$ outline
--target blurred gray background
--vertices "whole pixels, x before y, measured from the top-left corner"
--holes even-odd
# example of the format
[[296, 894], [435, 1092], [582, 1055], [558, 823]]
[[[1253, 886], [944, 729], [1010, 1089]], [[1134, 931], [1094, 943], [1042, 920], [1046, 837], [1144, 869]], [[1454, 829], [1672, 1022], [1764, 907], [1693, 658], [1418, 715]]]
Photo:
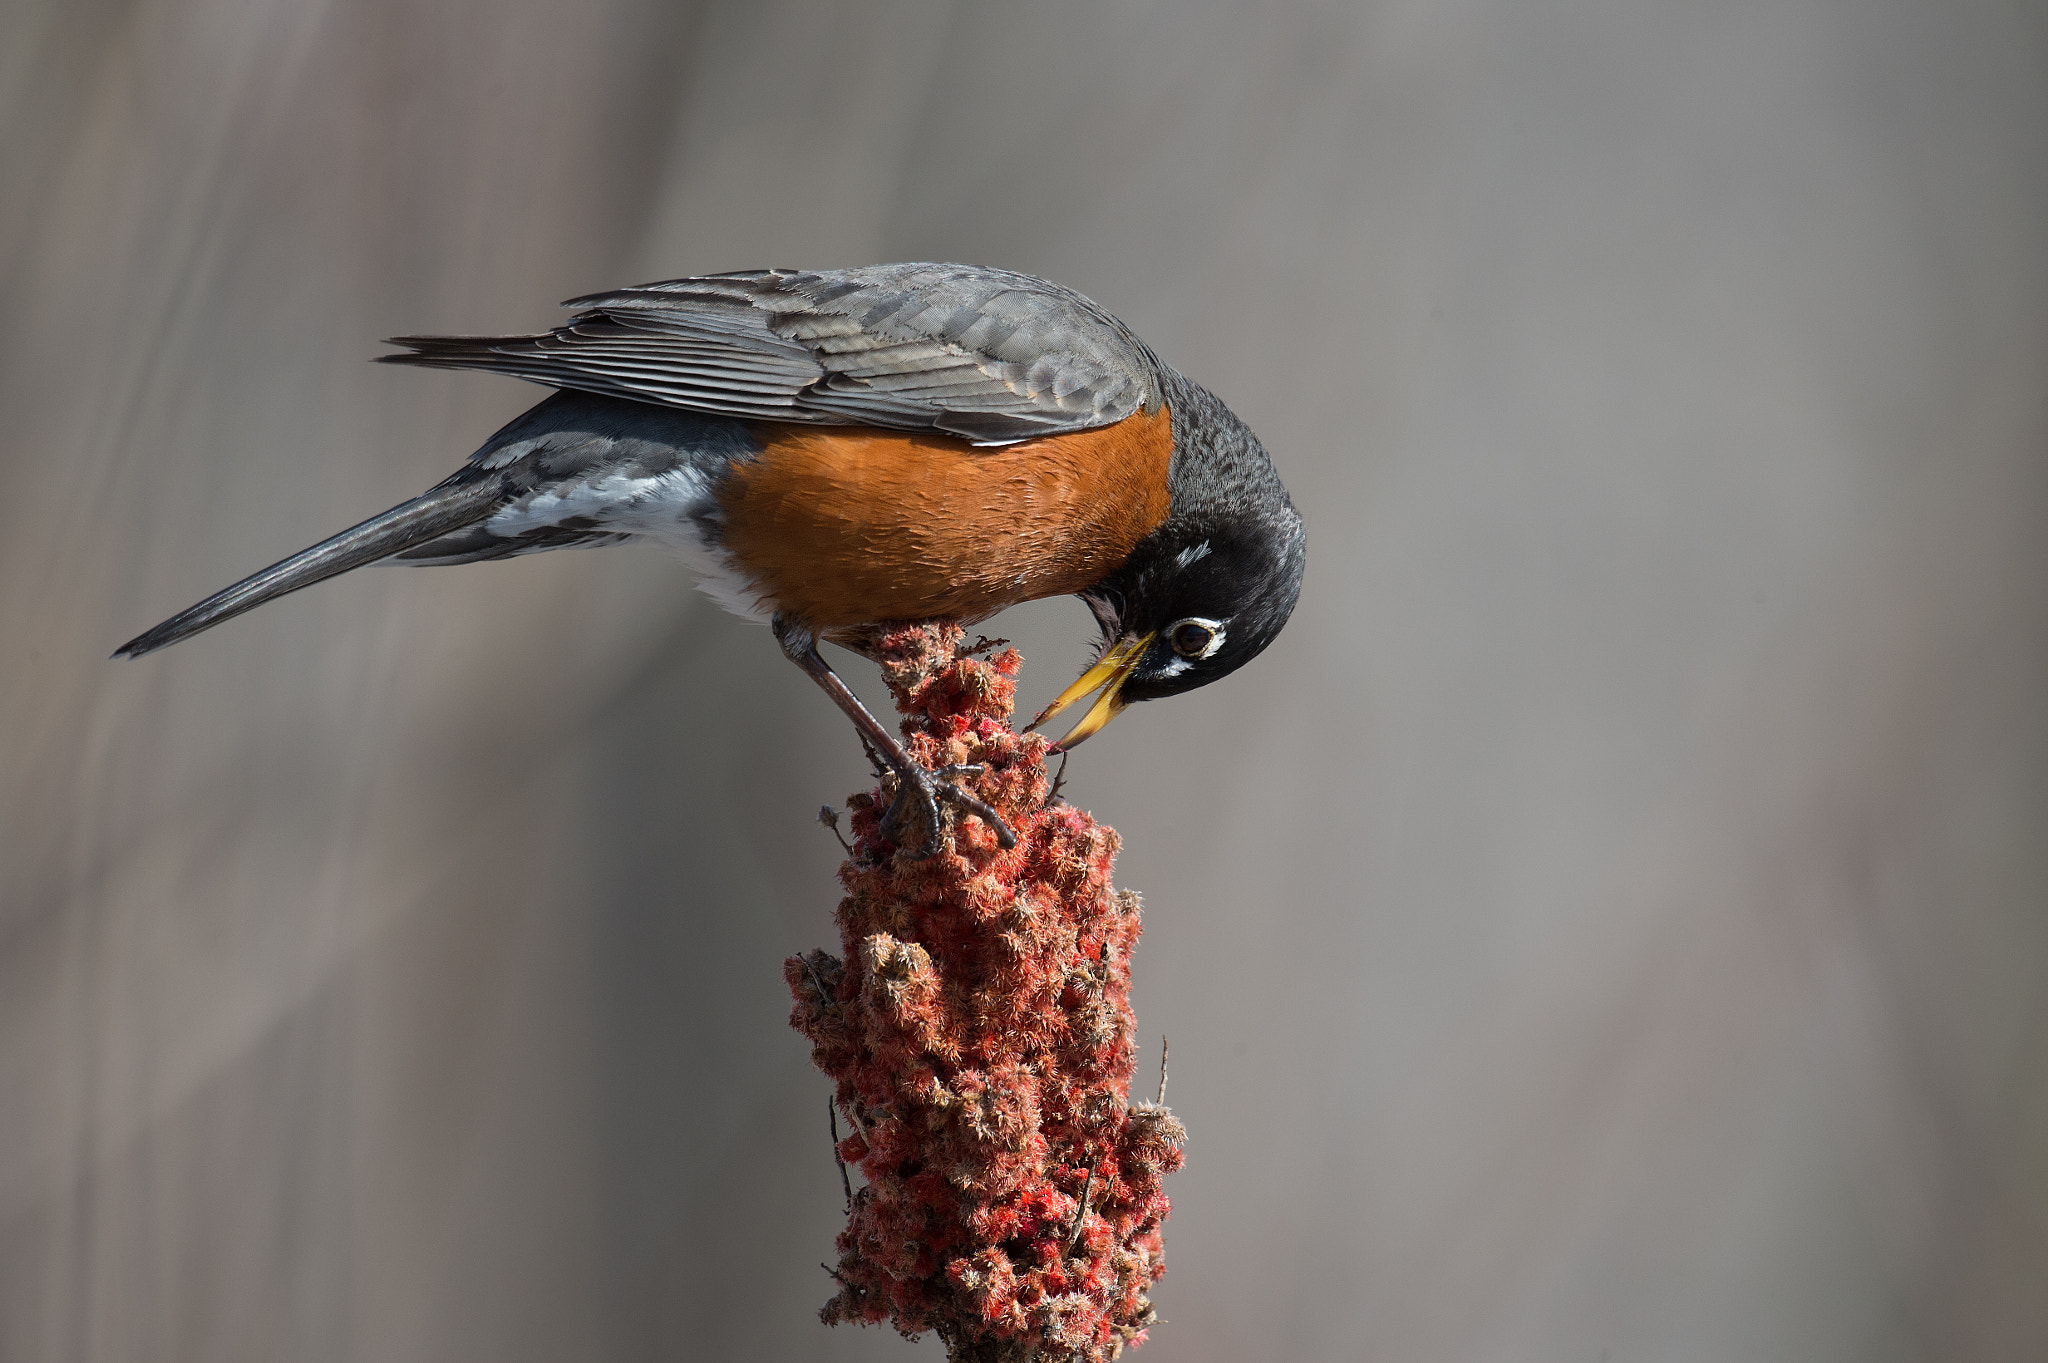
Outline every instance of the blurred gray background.
[[[371, 367], [385, 334], [540, 328], [570, 294], [697, 271], [936, 257], [1040, 272], [1099, 298], [1263, 432], [1311, 525], [1311, 574], [1294, 625], [1252, 669], [1192, 697], [1137, 709], [1076, 756], [1070, 794], [1126, 835], [1120, 880], [1147, 896], [1138, 1016], [1173, 1042], [1172, 1104], [1190, 1127], [1149, 1360], [2009, 1360], [2048, 1354], [2048, 12], [1994, 0], [1017, 4], [467, 0], [11, 0], [0, 35], [0, 1356], [13, 1360], [486, 1360], [937, 1357], [937, 1344], [816, 1324], [839, 1206], [820, 1079], [785, 1022], [784, 955], [831, 942], [837, 848], [811, 815], [862, 783], [846, 726], [759, 629], [722, 616], [657, 552], [558, 553], [469, 569], [360, 572], [133, 665], [105, 661], [119, 641], [247, 572], [424, 488], [541, 392], [506, 379]], [[1058, 601], [1007, 616], [1035, 707], [1086, 661], [1086, 610]]]

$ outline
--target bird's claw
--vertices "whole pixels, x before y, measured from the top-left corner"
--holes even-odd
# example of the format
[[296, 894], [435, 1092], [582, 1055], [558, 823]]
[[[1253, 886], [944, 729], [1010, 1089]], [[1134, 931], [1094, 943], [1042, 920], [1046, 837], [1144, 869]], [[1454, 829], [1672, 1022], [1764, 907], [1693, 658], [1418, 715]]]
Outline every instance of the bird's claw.
[[942, 828], [937, 802], [942, 799], [981, 819], [995, 834], [999, 847], [1007, 851], [1017, 845], [1016, 835], [994, 809], [953, 782], [954, 777], [979, 774], [984, 768], [979, 765], [949, 765], [933, 773], [912, 762], [897, 772], [896, 792], [879, 825], [881, 835], [900, 846], [905, 845], [902, 835], [914, 807], [923, 824], [926, 833], [912, 859], [925, 860], [942, 849]]

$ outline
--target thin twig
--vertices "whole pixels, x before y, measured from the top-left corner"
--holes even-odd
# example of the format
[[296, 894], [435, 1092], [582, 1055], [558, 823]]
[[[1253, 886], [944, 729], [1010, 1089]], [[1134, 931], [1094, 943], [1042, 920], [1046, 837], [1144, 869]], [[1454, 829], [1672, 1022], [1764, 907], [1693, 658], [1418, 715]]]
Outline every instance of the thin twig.
[[822, 977], [809, 954], [798, 956], [819, 992], [821, 1005], [830, 1005], [836, 1002], [831, 991]]
[[1063, 786], [1067, 764], [1071, 754], [1069, 750], [1062, 750], [1060, 765], [1041, 809], [1051, 808], [1059, 799], [1061, 790]]
[[1083, 1224], [1088, 1208], [1088, 1201], [1092, 1190], [1093, 1174], [1093, 1165], [1088, 1168], [1087, 1174], [1067, 1241], [1063, 1257], [1071, 1257], [1081, 1238]]
[[837, 1105], [836, 1094], [828, 1094], [828, 1115], [834, 1160], [841, 1178], [847, 1209], [851, 1210], [852, 1194], [848, 1172], [839, 1151], [839, 1137], [837, 1131], [836, 1119]]
[[848, 1101], [847, 1112], [850, 1119], [864, 1140], [869, 1136], [869, 1129], [861, 1114], [857, 1105], [853, 1102]]
[[1162, 1050], [1160, 1074], [1156, 1100], [1156, 1104], [1163, 1106], [1168, 1076], [1167, 1072], [1168, 1058], [1168, 1037], [1162, 1033]]

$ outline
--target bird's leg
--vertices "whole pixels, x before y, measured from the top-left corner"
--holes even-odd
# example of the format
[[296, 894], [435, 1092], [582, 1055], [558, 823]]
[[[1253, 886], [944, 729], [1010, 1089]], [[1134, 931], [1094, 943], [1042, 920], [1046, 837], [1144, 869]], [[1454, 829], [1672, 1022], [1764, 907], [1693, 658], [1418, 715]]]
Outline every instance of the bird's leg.
[[949, 767], [935, 774], [926, 770], [909, 756], [898, 741], [866, 708], [817, 652], [815, 632], [795, 620], [778, 614], [771, 625], [785, 654], [816, 682], [853, 723], [865, 746], [895, 771], [898, 778], [896, 794], [880, 825], [882, 834], [901, 845], [900, 833], [909, 808], [913, 803], [925, 820], [926, 837], [916, 856], [921, 859], [937, 853], [941, 838], [937, 801], [942, 798], [981, 818], [995, 832], [999, 846], [1006, 849], [1016, 846], [1016, 836], [993, 808], [944, 778], [980, 770], [972, 767]]

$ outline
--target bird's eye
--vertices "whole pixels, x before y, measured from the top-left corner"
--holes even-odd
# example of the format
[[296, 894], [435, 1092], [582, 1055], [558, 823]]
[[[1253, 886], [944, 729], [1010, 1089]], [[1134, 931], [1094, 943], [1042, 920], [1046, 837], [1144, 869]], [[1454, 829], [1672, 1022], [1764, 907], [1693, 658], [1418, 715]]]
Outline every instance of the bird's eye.
[[1170, 641], [1175, 652], [1186, 658], [1197, 659], [1207, 656], [1213, 649], [1217, 640], [1217, 631], [1211, 623], [1197, 620], [1185, 620], [1176, 624], [1171, 630]]

